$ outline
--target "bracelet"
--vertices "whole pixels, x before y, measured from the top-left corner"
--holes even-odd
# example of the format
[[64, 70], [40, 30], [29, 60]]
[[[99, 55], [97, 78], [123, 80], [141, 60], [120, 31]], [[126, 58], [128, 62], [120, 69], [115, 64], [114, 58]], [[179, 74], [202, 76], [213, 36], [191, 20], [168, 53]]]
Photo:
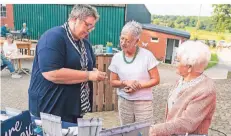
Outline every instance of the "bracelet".
[[86, 77], [86, 81], [89, 81], [89, 71], [86, 71], [87, 75]]

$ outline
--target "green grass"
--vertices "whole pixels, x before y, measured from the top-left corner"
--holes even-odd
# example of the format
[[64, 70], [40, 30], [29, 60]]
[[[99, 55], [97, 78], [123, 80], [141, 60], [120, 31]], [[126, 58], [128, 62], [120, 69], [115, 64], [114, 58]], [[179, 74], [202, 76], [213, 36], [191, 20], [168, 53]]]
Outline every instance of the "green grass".
[[185, 27], [185, 29], [180, 29], [188, 32], [192, 35], [191, 36], [190, 39], [194, 39], [196, 37], [197, 39], [206, 40], [215, 40], [217, 41], [225, 39], [227, 42], [231, 42], [231, 33], [226, 32], [224, 33], [218, 33], [210, 31], [202, 30], [197, 30], [197, 32], [195, 27]]
[[230, 79], [231, 79], [231, 72], [228, 72], [228, 74], [227, 78]]
[[208, 69], [216, 65], [217, 65], [218, 61], [218, 58], [216, 53], [213, 53], [212, 52], [210, 61], [207, 67], [205, 68]]

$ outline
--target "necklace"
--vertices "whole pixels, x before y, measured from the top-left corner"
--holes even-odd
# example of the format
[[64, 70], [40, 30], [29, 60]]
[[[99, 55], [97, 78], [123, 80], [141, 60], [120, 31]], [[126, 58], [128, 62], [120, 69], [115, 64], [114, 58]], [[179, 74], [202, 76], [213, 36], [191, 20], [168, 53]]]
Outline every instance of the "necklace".
[[126, 60], [125, 53], [123, 51], [123, 58], [125, 63], [129, 64], [133, 63], [133, 62], [135, 59], [138, 53], [139, 49], [138, 45], [136, 48], [136, 50], [135, 54], [133, 58], [130, 62]]

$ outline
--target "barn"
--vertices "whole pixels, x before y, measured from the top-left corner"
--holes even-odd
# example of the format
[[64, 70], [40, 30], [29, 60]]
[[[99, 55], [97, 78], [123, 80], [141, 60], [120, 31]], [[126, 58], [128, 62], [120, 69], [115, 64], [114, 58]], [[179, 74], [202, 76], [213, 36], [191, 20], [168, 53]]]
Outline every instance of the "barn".
[[[0, 4], [1, 12], [1, 26], [7, 23], [10, 29], [16, 30], [20, 30], [24, 22], [26, 23], [30, 33], [30, 39], [38, 40], [41, 35], [47, 30], [55, 26], [62, 25], [67, 20], [70, 13], [73, 7], [73, 4]], [[96, 29], [89, 35], [89, 39], [93, 45], [101, 44], [105, 45], [108, 41], [113, 43], [114, 47], [118, 47], [119, 38], [121, 30], [125, 23], [131, 20], [135, 20], [141, 23], [151, 23], [151, 15], [144, 4], [93, 4], [92, 6], [96, 7], [96, 8], [99, 13], [100, 17], [99, 21], [96, 25]]]
[[158, 60], [167, 63], [172, 64], [175, 56], [176, 54], [176, 50], [180, 44], [189, 39], [190, 37], [190, 33], [183, 31], [175, 29], [169, 27], [165, 27], [152, 24], [143, 24], [143, 32], [142, 32], [140, 40], [139, 45], [140, 46], [147, 49], [151, 51]]

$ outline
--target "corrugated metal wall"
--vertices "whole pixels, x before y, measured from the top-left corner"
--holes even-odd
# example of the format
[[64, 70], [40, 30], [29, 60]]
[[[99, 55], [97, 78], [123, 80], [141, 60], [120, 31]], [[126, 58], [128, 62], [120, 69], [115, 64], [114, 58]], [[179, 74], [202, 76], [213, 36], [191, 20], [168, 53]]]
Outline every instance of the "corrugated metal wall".
[[97, 9], [100, 15], [100, 19], [98, 23], [96, 24], [96, 28], [90, 35], [90, 39], [93, 43], [98, 44], [103, 44], [105, 45], [107, 41], [108, 41], [112, 42], [114, 47], [117, 47], [119, 40], [120, 33], [124, 24], [125, 20], [125, 8], [121, 7], [97, 7]]
[[[74, 5], [42, 4], [15, 4], [14, 7], [14, 23], [15, 27], [17, 30], [21, 29], [23, 22], [26, 22], [28, 27], [31, 31], [32, 37], [32, 39], [36, 39], [47, 30], [55, 26], [61, 25], [62, 24], [66, 21], [71, 10], [73, 6]], [[100, 6], [96, 6], [97, 9], [100, 15], [100, 19], [98, 23], [96, 25], [96, 29], [90, 34], [89, 38], [92, 44], [101, 44], [105, 45], [107, 41], [113, 42], [114, 46], [114, 47], [118, 45], [120, 32], [124, 24], [125, 20], [125, 7], [120, 7], [106, 6], [108, 7]]]
[[[120, 32], [125, 22], [125, 7], [103, 6], [95, 6], [100, 16], [100, 18], [96, 25], [96, 27], [94, 31], [92, 32], [91, 33], [89, 37], [90, 42], [95, 45], [97, 44], [101, 44], [105, 45], [107, 41], [108, 41], [112, 42], [114, 47], [117, 47], [119, 40]], [[73, 5], [68, 5], [68, 14], [71, 12]]]
[[16, 29], [19, 30], [22, 28], [22, 24], [25, 22], [27, 25], [30, 31], [31, 35], [31, 39], [36, 39], [47, 30], [55, 26], [61, 25], [62, 24], [66, 21], [67, 17], [67, 8], [65, 5], [51, 4], [53, 5], [47, 4], [14, 4], [14, 24]]

